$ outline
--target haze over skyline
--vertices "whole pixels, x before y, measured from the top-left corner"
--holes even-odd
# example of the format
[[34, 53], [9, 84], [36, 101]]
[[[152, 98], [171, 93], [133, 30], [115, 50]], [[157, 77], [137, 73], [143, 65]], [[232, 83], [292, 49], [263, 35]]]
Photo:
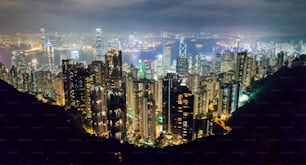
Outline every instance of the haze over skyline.
[[114, 32], [139, 31], [147, 31], [154, 32], [163, 30], [176, 32], [191, 31], [242, 33], [252, 33], [261, 35], [282, 36], [290, 36], [305, 35], [304, 28], [306, 24], [305, 20], [306, 12], [304, 9], [306, 5], [306, 1], [302, 0], [296, 0], [288, 1], [282, 0], [278, 1], [274, 0], [258, 0], [254, 1], [248, 0], [234, 0], [230, 1], [222, 0], [216, 0], [212, 1], [204, 0], [169, 0], [165, 1], [159, 0], [114, 0], [110, 1], [106, 0], [22, 0], [2, 0], [0, 7], [0, 33], [13, 32], [33, 32], [38, 31], [40, 23], [45, 25], [47, 30], [51, 31], [68, 32], [91, 31], [96, 27], [102, 27], [105, 31]]

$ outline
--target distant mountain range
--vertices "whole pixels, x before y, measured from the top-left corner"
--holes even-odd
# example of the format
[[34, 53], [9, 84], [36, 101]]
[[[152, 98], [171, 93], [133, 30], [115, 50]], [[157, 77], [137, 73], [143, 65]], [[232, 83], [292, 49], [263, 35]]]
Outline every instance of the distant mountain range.
[[194, 141], [184, 145], [168, 147], [162, 149], [152, 148], [137, 148], [128, 144], [121, 144], [114, 140], [106, 140], [91, 136], [82, 131], [79, 113], [74, 110], [65, 110], [60, 107], [48, 105], [36, 101], [33, 96], [18, 92], [11, 86], [0, 80], [0, 163], [25, 163], [40, 164], [44, 163], [67, 164], [84, 164], [103, 163], [108, 164], [121, 163], [141, 164], [145, 163], [162, 164], [172, 163], [181, 164], [281, 164], [306, 163], [306, 80], [306, 67], [295, 67], [293, 68], [283, 68], [272, 76], [261, 81], [259, 85], [263, 89], [254, 100], [239, 109], [228, 122], [233, 129], [227, 136], [214, 136]]

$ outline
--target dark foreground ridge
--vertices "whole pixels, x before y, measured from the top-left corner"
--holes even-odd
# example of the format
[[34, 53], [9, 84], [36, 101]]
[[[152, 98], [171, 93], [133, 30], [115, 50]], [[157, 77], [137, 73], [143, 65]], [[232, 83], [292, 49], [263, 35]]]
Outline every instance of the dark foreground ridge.
[[119, 142], [114, 140], [106, 140], [90, 136], [83, 131], [81, 124], [81, 117], [77, 111], [69, 110], [65, 110], [61, 107], [45, 104], [38, 101], [32, 96], [27, 94], [16, 91], [13, 87], [0, 80], [0, 163], [29, 163], [40, 164], [44, 163], [67, 164], [81, 163], [82, 164], [91, 164], [97, 162], [104, 162], [110, 164], [119, 161], [113, 154], [123, 147]]
[[168, 147], [163, 149], [149, 148], [136, 148], [127, 144], [120, 144], [116, 141], [110, 140], [103, 140], [89, 136], [80, 129], [78, 113], [71, 111], [66, 111], [59, 107], [43, 104], [37, 101], [31, 96], [19, 92], [1, 80], [0, 83], [0, 163], [18, 162], [23, 163], [71, 163], [89, 164], [96, 163], [112, 164], [118, 162], [115, 152], [122, 152], [123, 163], [139, 164], [144, 163], [179, 163], [232, 164], [282, 164], [305, 163], [306, 147], [306, 67], [295, 67], [290, 69], [286, 68], [282, 69], [271, 77], [264, 80], [260, 86], [263, 90], [253, 101], [239, 109], [233, 116], [228, 123], [233, 129], [227, 136], [215, 136], [199, 140], [180, 146]]

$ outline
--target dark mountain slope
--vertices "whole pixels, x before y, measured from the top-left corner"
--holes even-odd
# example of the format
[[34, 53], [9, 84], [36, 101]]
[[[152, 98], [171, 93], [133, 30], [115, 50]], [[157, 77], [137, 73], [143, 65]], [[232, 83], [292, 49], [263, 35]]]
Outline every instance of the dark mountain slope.
[[114, 152], [117, 152], [122, 147], [119, 142], [112, 140], [107, 141], [102, 139], [92, 137], [84, 133], [80, 124], [81, 122], [79, 113], [72, 110], [67, 111], [60, 107], [44, 104], [35, 100], [33, 96], [18, 92], [14, 88], [2, 81], [0, 81], [0, 163], [11, 163], [15, 162], [22, 163], [35, 163], [39, 164], [43, 163], [77, 163], [88, 164], [92, 162], [101, 162], [112, 163], [117, 162], [114, 156]]

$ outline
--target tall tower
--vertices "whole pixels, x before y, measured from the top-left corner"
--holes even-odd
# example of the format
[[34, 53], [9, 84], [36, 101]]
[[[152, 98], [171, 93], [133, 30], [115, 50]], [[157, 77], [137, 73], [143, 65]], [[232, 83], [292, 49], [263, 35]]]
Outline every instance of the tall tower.
[[187, 45], [188, 44], [184, 43], [184, 37], [182, 37], [180, 38], [179, 49], [179, 57], [187, 57]]
[[168, 132], [172, 132], [172, 123], [173, 113], [170, 112], [174, 111], [172, 106], [176, 101], [174, 97], [170, 97], [175, 95], [175, 89], [176, 89], [180, 86], [181, 80], [177, 75], [172, 73], [169, 73], [164, 77], [163, 82], [163, 88], [162, 95], [163, 95], [162, 99], [162, 103], [163, 107], [162, 106], [163, 126], [163, 131]]
[[162, 63], [164, 68], [165, 71], [166, 69], [166, 71], [170, 69], [171, 65], [171, 45], [169, 44], [167, 44], [163, 46], [163, 59]]
[[185, 76], [188, 75], [188, 59], [186, 53], [187, 55], [187, 46], [184, 42], [184, 38], [182, 37], [180, 38], [179, 51], [179, 56], [177, 57], [177, 61], [176, 70], [177, 74]]
[[[140, 134], [146, 138], [155, 139], [156, 130], [155, 119], [155, 103], [153, 93], [154, 95], [154, 84], [155, 82], [151, 80], [147, 80], [143, 79], [144, 80], [134, 81], [132, 86], [133, 90], [133, 94], [131, 104], [134, 106], [130, 107], [134, 110], [133, 127], [133, 131], [136, 133]], [[131, 87], [126, 87], [129, 88]]]
[[123, 90], [116, 88], [118, 89], [113, 88], [108, 91], [107, 98], [107, 111], [108, 109], [107, 118], [107, 125], [109, 132], [109, 134], [110, 138], [114, 138], [120, 140], [125, 140], [126, 136], [126, 105], [125, 107], [126, 101], [125, 93]]
[[97, 61], [100, 61], [105, 62], [105, 56], [103, 54], [102, 39], [102, 30], [101, 28], [97, 28], [96, 31], [96, 38], [95, 45], [96, 51]]
[[107, 97], [107, 93], [105, 88], [100, 85], [92, 85], [91, 90], [91, 102], [92, 118], [93, 130], [95, 135], [106, 137], [108, 136], [107, 119], [107, 100], [106, 102]]
[[178, 134], [182, 136], [185, 142], [192, 140], [193, 128], [193, 110], [194, 96], [187, 86], [182, 83], [181, 79], [177, 75], [173, 74], [168, 74], [163, 80], [163, 130], [168, 133]]
[[215, 73], [220, 74], [221, 72], [221, 68], [222, 58], [221, 54], [217, 53], [216, 55], [215, 53], [214, 62], [214, 69]]
[[238, 53], [237, 54], [236, 61], [235, 76], [235, 80], [241, 83], [242, 83], [244, 74], [244, 71], [247, 59], [247, 52], [240, 52]]
[[47, 56], [48, 60], [48, 67], [49, 71], [51, 71], [55, 69], [54, 66], [54, 49], [52, 43], [48, 40], [47, 44], [45, 46], [45, 52]]
[[17, 53], [17, 62], [18, 60], [17, 67], [17, 89], [20, 91], [25, 92], [27, 88], [26, 85], [27, 78], [26, 67], [25, 56], [23, 52], [19, 51]]
[[244, 67], [244, 71], [243, 82], [242, 82], [244, 87], [246, 87], [250, 85], [251, 84], [251, 80], [253, 76], [252, 71], [253, 57], [251, 53], [248, 53], [248, 54], [246, 58], [246, 63]]
[[46, 38], [45, 29], [43, 25], [40, 25], [40, 30], [41, 44], [42, 50], [45, 46], [46, 42]]

